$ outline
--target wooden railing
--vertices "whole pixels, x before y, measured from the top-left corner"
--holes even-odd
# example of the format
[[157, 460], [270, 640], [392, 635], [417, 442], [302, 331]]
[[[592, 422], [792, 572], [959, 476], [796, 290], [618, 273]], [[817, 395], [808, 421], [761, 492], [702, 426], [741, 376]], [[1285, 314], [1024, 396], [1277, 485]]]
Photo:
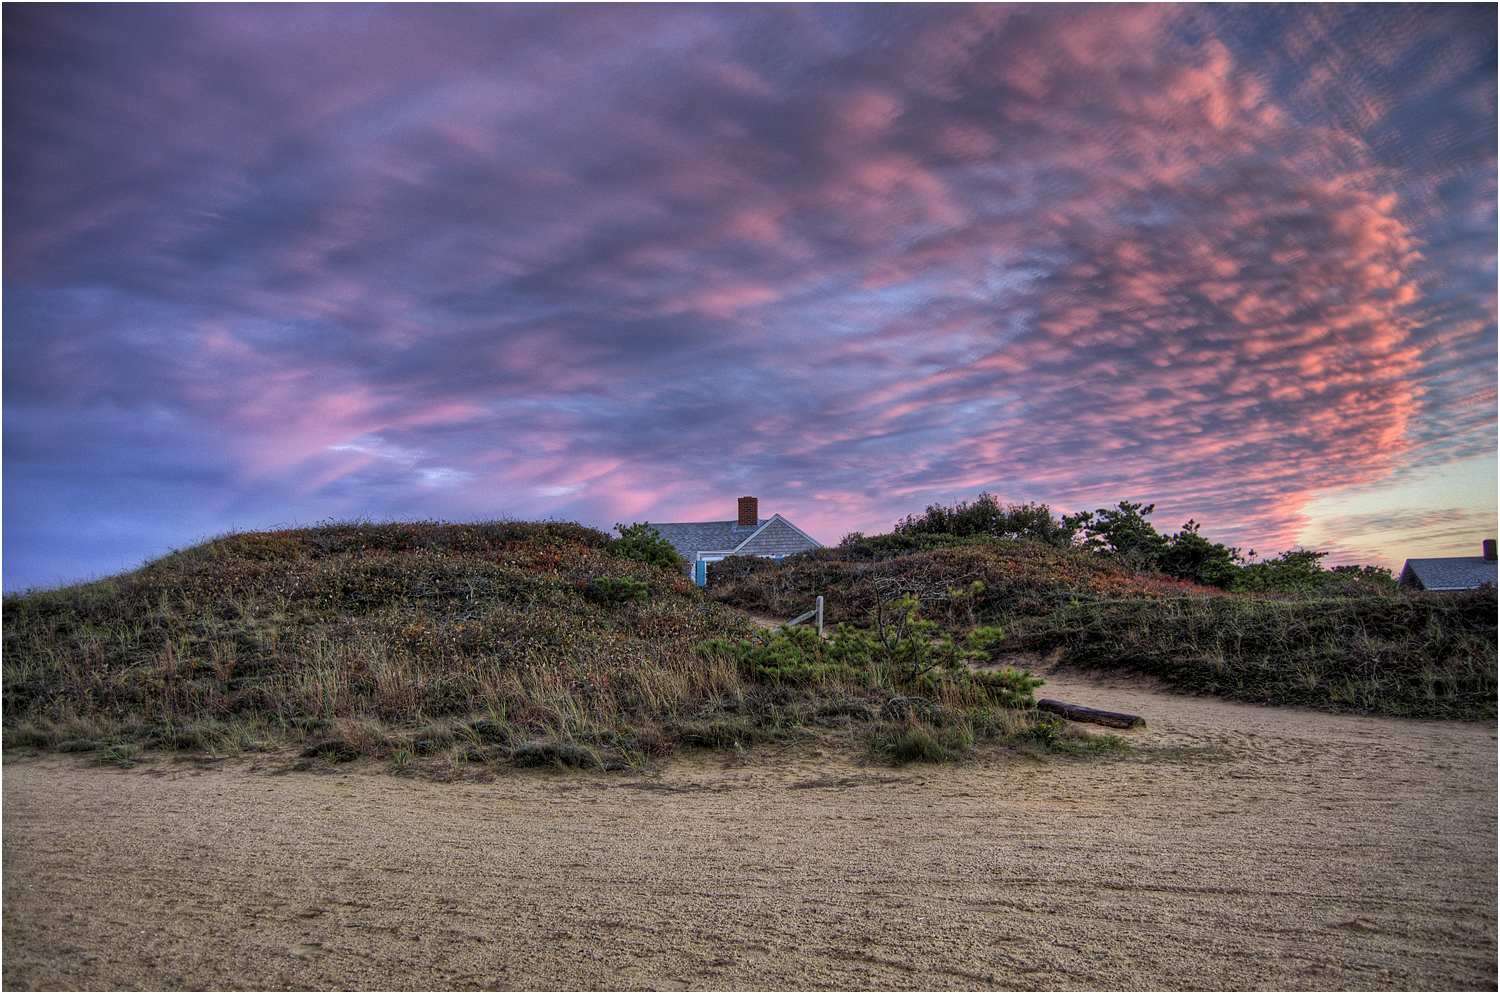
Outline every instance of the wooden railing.
[[814, 608], [781, 626], [771, 629], [773, 633], [784, 628], [790, 628], [812, 619], [816, 618], [817, 633], [820, 638], [823, 634], [823, 616], [824, 600], [823, 596], [817, 596]]

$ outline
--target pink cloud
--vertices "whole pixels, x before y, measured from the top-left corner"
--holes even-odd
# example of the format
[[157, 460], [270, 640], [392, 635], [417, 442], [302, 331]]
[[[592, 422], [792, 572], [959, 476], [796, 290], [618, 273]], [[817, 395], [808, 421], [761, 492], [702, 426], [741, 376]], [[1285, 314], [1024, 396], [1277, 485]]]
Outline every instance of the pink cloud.
[[[1140, 498], [1206, 522], [1215, 537], [1269, 546], [1296, 538], [1312, 493], [1380, 477], [1401, 463], [1493, 446], [1493, 149], [1409, 168], [1387, 153], [1391, 134], [1418, 133], [1406, 89], [1363, 86], [1364, 62], [1407, 80], [1445, 114], [1493, 113], [1493, 84], [1459, 84], [1483, 59], [1455, 35], [1449, 69], [1411, 55], [1437, 35], [1400, 10], [1389, 31], [1364, 31], [1349, 11], [1178, 7], [517, 7], [105, 10], [91, 23], [60, 7], [9, 16], [36, 25], [8, 66], [8, 167], [7, 276], [90, 305], [45, 301], [6, 347], [9, 403], [116, 411], [159, 409], [198, 427], [228, 489], [305, 493], [341, 506], [425, 507], [435, 480], [473, 479], [444, 506], [683, 519], [721, 505], [725, 489], [760, 493], [830, 537], [982, 489], [1074, 508]], [[95, 58], [66, 77], [25, 45], [40, 36], [67, 37]], [[1445, 223], [1450, 188], [1464, 191], [1456, 228]]]

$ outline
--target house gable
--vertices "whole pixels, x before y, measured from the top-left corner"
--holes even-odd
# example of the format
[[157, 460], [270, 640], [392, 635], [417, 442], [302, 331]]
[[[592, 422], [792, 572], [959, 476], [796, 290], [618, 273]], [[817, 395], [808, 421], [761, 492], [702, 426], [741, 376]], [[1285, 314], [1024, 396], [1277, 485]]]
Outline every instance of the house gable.
[[734, 555], [767, 557], [779, 559], [785, 556], [821, 547], [819, 543], [777, 514], [732, 551]]

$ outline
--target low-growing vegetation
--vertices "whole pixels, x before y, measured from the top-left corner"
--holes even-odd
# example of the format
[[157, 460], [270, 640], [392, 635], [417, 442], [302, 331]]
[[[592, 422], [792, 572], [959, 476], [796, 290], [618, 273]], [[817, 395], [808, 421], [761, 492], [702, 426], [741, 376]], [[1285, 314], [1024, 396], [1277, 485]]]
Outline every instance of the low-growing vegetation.
[[1082, 601], [1064, 606], [1044, 617], [1024, 619], [1014, 630], [1011, 644], [1046, 651], [1062, 649], [1071, 663], [1091, 668], [1127, 670], [1156, 675], [1183, 691], [1214, 694], [1263, 703], [1300, 705], [1329, 710], [1428, 718], [1490, 718], [1496, 716], [1496, 592], [1492, 589], [1446, 593], [1383, 593], [1354, 596], [1281, 599], [1262, 597], [1179, 598], [1155, 600]]
[[[952, 761], [985, 744], [1032, 755], [1108, 753], [1124, 745], [1033, 710], [1039, 678], [1006, 662], [1054, 653], [1073, 665], [1150, 673], [1185, 691], [1343, 711], [1440, 718], [1482, 718], [1496, 715], [1496, 595], [1493, 589], [1447, 594], [1397, 592], [1387, 572], [1367, 567], [1321, 568], [1322, 553], [1299, 549], [1257, 563], [1199, 536], [1195, 523], [1164, 539], [1144, 520], [1152, 508], [1134, 504], [1056, 519], [1045, 505], [1002, 505], [986, 494], [979, 501], [904, 519], [889, 535], [849, 535], [837, 546], [776, 561], [731, 558], [710, 565], [708, 591], [695, 587], [675, 552], [647, 525], [618, 526], [618, 537], [573, 522], [333, 523], [311, 528], [225, 535], [101, 581], [4, 599], [4, 747], [92, 753], [103, 761], [128, 763], [143, 750], [212, 753], [294, 750], [295, 768], [319, 768], [372, 756], [397, 774], [471, 764], [637, 770], [682, 748], [739, 753], [767, 743], [846, 748], [881, 762]], [[744, 611], [787, 619], [803, 613], [822, 595], [827, 629], [761, 630]]]
[[1388, 570], [1368, 566], [1322, 567], [1326, 553], [1302, 549], [1255, 562], [1201, 536], [1195, 522], [1164, 538], [1146, 520], [1153, 507], [1129, 503], [1049, 521], [1046, 505], [1001, 505], [988, 494], [976, 502], [929, 508], [923, 517], [908, 516], [889, 535], [848, 535], [839, 545], [773, 563], [763, 560], [729, 558], [709, 566], [710, 597], [750, 611], [779, 615], [795, 613], [821, 593], [829, 620], [857, 624], [903, 596], [920, 598], [923, 611], [949, 641], [965, 640], [999, 660], [1011, 652], [1060, 653], [1071, 665], [1151, 673], [1183, 691], [1341, 711], [1435, 718], [1485, 718], [1496, 716], [1496, 591], [1492, 589], [1444, 593], [1398, 591]]
[[927, 694], [933, 702], [919, 723], [962, 711], [993, 738], [1025, 739], [1026, 718], [993, 717], [1029, 704], [1032, 681], [1019, 674], [969, 677], [961, 662], [978, 651], [934, 639], [912, 605], [883, 641], [851, 627], [825, 643], [804, 628], [777, 635], [762, 634], [741, 612], [706, 598], [646, 526], [622, 527], [619, 538], [573, 523], [352, 523], [221, 537], [162, 557], [133, 572], [92, 583], [7, 597], [4, 604], [4, 746], [90, 753], [126, 761], [140, 749], [216, 753], [296, 749], [302, 769], [375, 756], [398, 774], [442, 763], [630, 769], [685, 748], [744, 750], [759, 744], [832, 736], [876, 756], [900, 759], [906, 752], [867, 745], [906, 720], [881, 714], [892, 698]]

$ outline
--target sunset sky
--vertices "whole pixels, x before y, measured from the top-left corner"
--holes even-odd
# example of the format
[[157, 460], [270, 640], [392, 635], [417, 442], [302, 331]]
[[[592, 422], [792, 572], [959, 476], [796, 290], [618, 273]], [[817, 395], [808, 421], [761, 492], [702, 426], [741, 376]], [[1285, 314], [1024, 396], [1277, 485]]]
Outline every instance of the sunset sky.
[[4, 6], [3, 582], [7, 592], [110, 574], [217, 533], [339, 520], [557, 518], [593, 524], [728, 519], [744, 494], [826, 542], [984, 491], [1065, 511], [1150, 501], [1164, 533], [1195, 517], [1208, 537], [1268, 554], [1303, 545], [1398, 569], [1406, 557], [1474, 554], [1496, 531], [1496, 5], [1421, 6], [8, 4]]

